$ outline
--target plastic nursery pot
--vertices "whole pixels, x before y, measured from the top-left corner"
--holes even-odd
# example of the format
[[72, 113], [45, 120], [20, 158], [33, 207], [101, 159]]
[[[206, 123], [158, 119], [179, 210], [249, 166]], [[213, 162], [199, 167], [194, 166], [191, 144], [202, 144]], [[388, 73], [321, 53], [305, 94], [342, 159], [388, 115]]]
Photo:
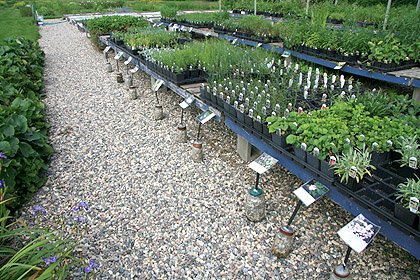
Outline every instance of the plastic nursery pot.
[[237, 111], [234, 107], [234, 106], [229, 104], [229, 113], [232, 117], [236, 118], [236, 114], [237, 116], [236, 111]]
[[244, 123], [244, 117], [246, 115], [239, 110], [236, 110], [236, 117], [239, 122]]
[[325, 174], [327, 176], [331, 178], [334, 178], [335, 176], [333, 167], [331, 167], [327, 161], [323, 160], [320, 161], [320, 166], [321, 172]]
[[320, 161], [318, 157], [313, 155], [312, 153], [308, 152], [307, 153], [307, 163], [311, 166], [315, 168], [317, 170], [321, 169], [320, 168]]
[[407, 225], [411, 227], [413, 227], [414, 226], [418, 215], [417, 215], [401, 205], [397, 202], [395, 204], [394, 215], [395, 217]]
[[279, 135], [276, 133], [272, 133], [272, 142], [278, 146], [282, 148], [286, 148], [288, 146], [286, 142], [286, 135]]
[[269, 132], [268, 124], [267, 123], [263, 123], [262, 125], [263, 133], [264, 135], [271, 138], [271, 136]]
[[253, 125], [253, 120], [250, 116], [249, 118], [249, 115], [245, 114], [244, 117], [245, 124], [250, 127], [254, 126]]
[[372, 153], [371, 160], [371, 164], [375, 165], [376, 166], [386, 162], [389, 160], [390, 154], [389, 152], [382, 153], [376, 152], [378, 151], [373, 151]]
[[307, 161], [306, 155], [307, 155], [306, 151], [299, 147], [293, 146], [294, 153], [296, 157], [305, 162]]
[[261, 133], [262, 133], [262, 123], [256, 120], [253, 120], [253, 128], [257, 131]]
[[420, 174], [420, 169], [414, 169], [407, 166], [403, 166], [403, 167], [398, 166], [397, 169], [398, 176], [399, 175], [404, 178], [415, 178], [415, 173], [419, 178]]
[[355, 192], [361, 189], [361, 187], [362, 187], [360, 182], [357, 182], [357, 180], [355, 178], [349, 177], [347, 183], [344, 179], [343, 184], [343, 185], [348, 189], [354, 192]]
[[216, 101], [217, 105], [222, 106], [220, 107], [224, 106], [223, 103], [224, 105], [224, 100], [221, 98], [216, 96]]

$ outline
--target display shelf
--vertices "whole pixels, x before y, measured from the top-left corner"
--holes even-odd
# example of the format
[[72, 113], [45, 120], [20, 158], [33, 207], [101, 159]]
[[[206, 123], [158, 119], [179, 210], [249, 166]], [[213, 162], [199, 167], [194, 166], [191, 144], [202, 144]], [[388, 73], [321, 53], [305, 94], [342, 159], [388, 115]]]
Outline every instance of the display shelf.
[[[342, 193], [335, 187], [324, 182], [330, 190], [327, 194], [328, 197], [353, 215], [356, 216], [361, 213], [367, 218], [377, 225], [381, 226], [381, 234], [382, 234], [402, 248], [406, 250], [411, 254], [418, 259], [420, 259], [420, 242], [416, 241], [413, 237], [395, 227], [387, 221], [373, 214], [372, 212]], [[277, 159], [279, 164], [280, 164], [305, 182], [315, 178], [314, 175], [304, 168], [274, 150], [273, 147], [263, 141], [258, 137], [248, 132], [229, 118], [226, 116], [225, 121], [226, 126], [234, 132], [246, 140], [255, 147]], [[318, 180], [322, 181], [322, 178], [316, 178]]]
[[[420, 260], [420, 241], [415, 239], [414, 237], [384, 217], [379, 217], [373, 213], [361, 203], [354, 200], [351, 193], [346, 194], [330, 184], [321, 177], [317, 177], [312, 173], [310, 169], [304, 167], [289, 157], [287, 157], [287, 153], [281, 153], [275, 150], [273, 146], [265, 142], [258, 136], [248, 131], [242, 126], [234, 121], [227, 115], [225, 117], [225, 124], [234, 132], [242, 137], [252, 145], [277, 159], [279, 163], [291, 172], [304, 181], [308, 181], [315, 178], [328, 186], [330, 190], [327, 195], [328, 197], [353, 215], [356, 216], [361, 213], [371, 221], [381, 226], [381, 233], [402, 248], [406, 250], [416, 258]], [[109, 46], [117, 52], [122, 52], [125, 58], [133, 57], [132, 62], [152, 77], [156, 79], [163, 79], [164, 85], [184, 98], [194, 94], [195, 98], [194, 105], [204, 111], [211, 107], [197, 98], [198, 91], [197, 90], [198, 84], [180, 87], [166, 80], [156, 73], [145, 66], [134, 56], [129, 53], [124, 49], [108, 41], [106, 37], [99, 37], [100, 41]], [[220, 111], [212, 107], [217, 114], [216, 117], [219, 121], [222, 120]], [[256, 45], [258, 43], [252, 42]]]

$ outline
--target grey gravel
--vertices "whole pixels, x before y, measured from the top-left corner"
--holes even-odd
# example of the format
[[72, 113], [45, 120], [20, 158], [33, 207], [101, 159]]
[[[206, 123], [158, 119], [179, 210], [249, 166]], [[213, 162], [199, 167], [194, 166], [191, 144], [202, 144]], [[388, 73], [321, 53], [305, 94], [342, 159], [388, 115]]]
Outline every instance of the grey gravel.
[[[245, 217], [244, 205], [247, 191], [254, 183], [255, 175], [235, 152], [236, 135], [214, 118], [202, 127], [204, 162], [194, 162], [191, 158], [192, 145], [198, 126], [195, 117], [201, 112], [196, 108], [187, 108], [184, 118], [187, 125], [189, 139], [187, 143], [179, 143], [173, 140], [180, 117], [180, 97], [171, 91], [159, 94], [166, 118], [159, 121], [153, 120], [154, 98], [150, 91], [150, 77], [140, 71], [134, 75], [134, 85], [138, 87], [138, 99], [130, 101], [124, 84], [117, 84], [115, 73], [106, 73], [104, 54], [95, 50], [87, 36], [68, 23], [42, 26], [40, 44], [46, 54], [45, 85], [47, 115], [51, 126], [50, 133], [55, 152], [51, 159], [47, 183], [24, 208], [22, 217], [28, 224], [32, 223], [31, 209], [36, 205], [43, 206], [51, 217], [61, 212], [72, 224], [72, 207], [82, 200], [90, 206], [87, 216], [88, 231], [76, 255], [96, 260], [99, 265], [95, 279], [328, 279], [332, 267], [339, 264], [347, 248], [336, 232], [353, 217], [327, 198], [323, 198], [309, 208], [301, 209], [293, 225], [296, 232], [294, 248], [287, 259], [278, 259], [271, 254], [271, 245], [280, 225], [286, 223], [298, 199], [290, 192], [304, 182], [278, 165], [262, 176], [260, 182], [267, 199], [267, 217], [260, 223], [251, 223]], [[420, 262], [384, 237], [379, 235], [363, 253], [351, 253], [349, 265], [355, 279], [420, 279]], [[82, 279], [82, 268], [79, 264], [72, 270], [73, 279]]]

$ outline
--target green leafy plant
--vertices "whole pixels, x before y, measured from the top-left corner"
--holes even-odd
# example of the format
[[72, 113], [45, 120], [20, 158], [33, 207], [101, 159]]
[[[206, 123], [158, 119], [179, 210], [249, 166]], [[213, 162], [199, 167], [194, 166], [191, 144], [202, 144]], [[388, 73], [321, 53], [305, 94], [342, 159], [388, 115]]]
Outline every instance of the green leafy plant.
[[400, 147], [401, 148], [395, 151], [401, 154], [400, 167], [401, 165], [401, 167], [410, 165], [409, 164], [410, 160], [411, 157], [415, 157], [418, 161], [420, 158], [420, 146], [417, 141], [417, 135], [413, 135], [415, 136], [401, 136], [398, 143]]
[[[420, 179], [415, 174], [416, 178], [416, 179], [412, 178], [408, 178], [407, 181], [398, 185], [399, 189], [399, 193], [398, 193], [396, 198], [398, 199], [401, 205], [409, 209], [409, 206], [410, 198], [413, 197], [420, 199]], [[419, 215], [420, 211], [417, 211], [417, 215], [418, 213]]]
[[355, 178], [357, 182], [360, 182], [363, 178], [366, 173], [371, 177], [370, 169], [377, 169], [372, 165], [370, 164], [371, 160], [371, 155], [364, 146], [362, 150], [356, 148], [350, 147], [349, 150], [343, 152], [337, 156], [337, 162], [333, 167], [334, 169], [334, 173], [341, 177], [340, 183], [344, 181], [348, 182], [350, 174], [353, 166], [356, 170]]

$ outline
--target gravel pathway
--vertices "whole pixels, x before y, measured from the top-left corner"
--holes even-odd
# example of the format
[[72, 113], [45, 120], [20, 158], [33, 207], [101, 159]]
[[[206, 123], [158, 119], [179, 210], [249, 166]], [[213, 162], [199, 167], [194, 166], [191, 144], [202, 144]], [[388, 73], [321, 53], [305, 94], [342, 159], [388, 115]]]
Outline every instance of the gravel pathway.
[[[30, 224], [32, 206], [40, 205], [51, 213], [62, 213], [71, 220], [74, 215], [71, 207], [84, 200], [90, 207], [87, 220], [88, 232], [79, 251], [80, 256], [95, 259], [99, 266], [95, 279], [328, 279], [332, 267], [338, 264], [344, 255], [347, 248], [335, 232], [353, 217], [326, 197], [309, 208], [301, 209], [294, 223], [296, 232], [294, 249], [287, 259], [278, 259], [271, 254], [271, 246], [280, 224], [286, 222], [296, 203], [296, 197], [291, 192], [303, 182], [279, 165], [262, 176], [260, 183], [267, 197], [267, 218], [259, 223], [250, 223], [244, 216], [244, 203], [246, 192], [254, 182], [255, 176], [235, 152], [236, 135], [216, 120], [212, 120], [203, 127], [204, 163], [195, 163], [191, 160], [192, 140], [198, 126], [195, 117], [201, 112], [195, 108], [189, 108], [185, 115], [190, 141], [185, 144], [174, 143], [172, 139], [180, 116], [179, 103], [183, 100], [172, 91], [160, 95], [166, 118], [159, 122], [152, 119], [154, 99], [150, 91], [150, 78], [144, 73], [136, 73], [135, 80], [141, 98], [130, 102], [125, 86], [116, 83], [115, 73], [106, 73], [103, 54], [95, 50], [86, 36], [68, 23], [42, 26], [40, 43], [46, 54], [45, 85], [47, 112], [51, 127], [51, 142], [55, 149], [48, 173], [48, 181], [24, 209], [22, 217]], [[349, 265], [356, 279], [420, 279], [420, 262], [382, 236], [378, 236], [363, 253], [351, 253]], [[74, 268], [72, 279], [82, 279], [82, 267]]]

